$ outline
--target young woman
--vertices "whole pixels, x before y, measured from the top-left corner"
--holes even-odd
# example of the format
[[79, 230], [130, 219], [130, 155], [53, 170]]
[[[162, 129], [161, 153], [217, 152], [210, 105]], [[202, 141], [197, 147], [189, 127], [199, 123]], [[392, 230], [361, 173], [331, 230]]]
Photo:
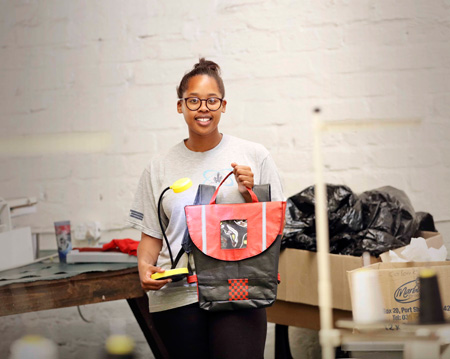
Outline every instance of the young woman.
[[[191, 71], [185, 74], [177, 88], [177, 112], [182, 114], [187, 125], [189, 136], [166, 152], [153, 158], [142, 174], [128, 221], [143, 233], [138, 249], [138, 263], [140, 279], [143, 288], [148, 292], [150, 309], [158, 332], [172, 358], [263, 358], [267, 326], [265, 309], [257, 309], [220, 312], [210, 312], [199, 309], [196, 284], [189, 285], [185, 280], [173, 283], [169, 280], [152, 280], [150, 275], [170, 268], [170, 257], [158, 223], [157, 204], [161, 192], [179, 178], [188, 177], [194, 182], [190, 189], [180, 193], [167, 192], [162, 203], [163, 225], [173, 253], [178, 253], [186, 227], [184, 207], [194, 203], [195, 195], [199, 184], [218, 185], [231, 170], [235, 173], [222, 186], [217, 199], [217, 203], [229, 203], [252, 202], [247, 189], [257, 184], [271, 184], [272, 201], [284, 200], [280, 181], [275, 164], [267, 150], [261, 145], [220, 133], [218, 128], [222, 113], [226, 110], [225, 90], [218, 64], [201, 58]], [[187, 259], [183, 258], [177, 267], [187, 267]]]

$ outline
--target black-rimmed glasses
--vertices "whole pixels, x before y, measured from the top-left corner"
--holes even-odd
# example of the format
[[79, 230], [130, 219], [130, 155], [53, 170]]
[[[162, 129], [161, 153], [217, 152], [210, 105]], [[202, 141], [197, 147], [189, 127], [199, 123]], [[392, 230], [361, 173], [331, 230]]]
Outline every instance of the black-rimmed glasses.
[[181, 98], [178, 100], [184, 100], [186, 105], [189, 110], [194, 111], [200, 109], [202, 102], [205, 101], [206, 103], [206, 107], [211, 111], [215, 111], [219, 110], [222, 104], [223, 99], [215, 97], [211, 97], [206, 99], [201, 99], [197, 97], [190, 97], [186, 98]]

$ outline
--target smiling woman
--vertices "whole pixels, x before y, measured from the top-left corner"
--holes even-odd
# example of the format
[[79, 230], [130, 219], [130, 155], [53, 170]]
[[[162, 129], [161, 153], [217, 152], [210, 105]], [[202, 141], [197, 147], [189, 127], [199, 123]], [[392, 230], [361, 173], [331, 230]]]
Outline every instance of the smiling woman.
[[[219, 131], [219, 125], [226, 108], [225, 91], [218, 64], [201, 58], [191, 71], [184, 75], [177, 89], [177, 112], [183, 115], [188, 131], [188, 137], [173, 147], [168, 152], [155, 156], [142, 174], [128, 221], [142, 233], [138, 251], [139, 273], [142, 287], [148, 291], [150, 310], [153, 314], [155, 326], [172, 358], [263, 358], [267, 326], [266, 312], [264, 308], [217, 312], [205, 311], [199, 307], [196, 283], [188, 283], [184, 280], [172, 283], [170, 279], [155, 280], [150, 277], [155, 273], [162, 273], [171, 267], [169, 248], [162, 239], [163, 235], [159, 225], [157, 204], [160, 194], [167, 185], [182, 177], [189, 177], [194, 184], [191, 188], [175, 196], [169, 192], [164, 199], [161, 214], [168, 243], [175, 253], [179, 251], [186, 228], [185, 206], [193, 204], [199, 184], [218, 185], [231, 170], [235, 174], [225, 182], [218, 202], [237, 203], [252, 202], [248, 189], [257, 184], [271, 184], [272, 200], [279, 201], [284, 199], [277, 169], [269, 153], [262, 145], [223, 134]], [[188, 259], [186, 255], [179, 260], [179, 267], [188, 267]]]

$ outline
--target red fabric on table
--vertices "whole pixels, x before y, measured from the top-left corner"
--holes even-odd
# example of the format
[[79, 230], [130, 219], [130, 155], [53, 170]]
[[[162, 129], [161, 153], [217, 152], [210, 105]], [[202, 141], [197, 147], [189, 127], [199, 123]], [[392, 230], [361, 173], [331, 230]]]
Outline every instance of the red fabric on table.
[[134, 240], [127, 238], [123, 239], [113, 239], [111, 242], [104, 244], [102, 248], [104, 251], [118, 249], [122, 252], [131, 255], [137, 256], [137, 249], [139, 242], [139, 241]]

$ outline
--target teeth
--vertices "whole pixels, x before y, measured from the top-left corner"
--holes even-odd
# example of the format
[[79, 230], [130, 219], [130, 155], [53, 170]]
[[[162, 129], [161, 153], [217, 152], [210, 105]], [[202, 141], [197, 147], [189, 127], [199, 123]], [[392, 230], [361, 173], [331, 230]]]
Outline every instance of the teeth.
[[206, 122], [210, 120], [210, 118], [197, 118], [195, 119], [201, 122]]

